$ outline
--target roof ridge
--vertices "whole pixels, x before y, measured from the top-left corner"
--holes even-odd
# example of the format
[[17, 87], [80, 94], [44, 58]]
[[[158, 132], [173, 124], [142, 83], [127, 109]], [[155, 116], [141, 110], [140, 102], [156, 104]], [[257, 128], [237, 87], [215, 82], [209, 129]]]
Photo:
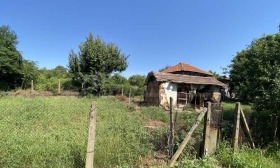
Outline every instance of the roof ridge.
[[183, 66], [182, 62], [180, 62], [181, 68], [182, 71], [184, 69]]
[[213, 77], [207, 76], [208, 77], [200, 76], [193, 76], [187, 75], [177, 74], [157, 72], [152, 74], [149, 73], [147, 77], [145, 82], [147, 83], [147, 81], [150, 77], [150, 75], [153, 75], [156, 79], [156, 81], [161, 82], [166, 82], [166, 81], [170, 82], [179, 83], [196, 84], [213, 85], [222, 86], [220, 87], [225, 87], [225, 85], [224, 83], [219, 81]]
[[208, 75], [213, 76], [213, 74], [198, 68], [193, 66], [192, 65], [181, 62], [180, 62], [174, 66], [171, 67], [164, 70], [162, 71], [165, 72], [169, 73], [179, 71], [184, 71], [195, 72], [204, 74]]

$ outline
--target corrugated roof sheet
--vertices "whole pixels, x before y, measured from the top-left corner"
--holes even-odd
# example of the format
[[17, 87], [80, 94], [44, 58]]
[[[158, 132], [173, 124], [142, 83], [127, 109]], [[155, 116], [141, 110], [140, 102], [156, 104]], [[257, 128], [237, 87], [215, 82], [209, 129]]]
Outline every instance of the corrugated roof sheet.
[[150, 72], [147, 77], [146, 79], [146, 83], [147, 83], [150, 77], [153, 76], [155, 77], [156, 81], [161, 82], [172, 82], [177, 83], [194, 84], [199, 84], [210, 85], [214, 85], [223, 87], [227, 86], [225, 84], [212, 77], [191, 76], [189, 75], [175, 74], [160, 72]]
[[181, 71], [191, 72], [195, 72], [205, 74], [211, 76], [213, 76], [213, 74], [202, 70], [195, 67], [191, 65], [180, 62], [180, 63], [176, 65], [166, 69], [161, 72], [169, 73]]

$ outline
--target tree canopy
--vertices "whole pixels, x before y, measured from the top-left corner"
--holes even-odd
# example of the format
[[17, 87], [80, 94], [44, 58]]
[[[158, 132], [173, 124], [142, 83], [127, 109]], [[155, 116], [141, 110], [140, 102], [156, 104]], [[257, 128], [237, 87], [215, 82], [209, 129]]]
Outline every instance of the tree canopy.
[[[280, 103], [280, 33], [272, 35], [267, 35], [253, 41], [250, 46], [238, 53], [237, 54], [232, 61], [230, 73], [230, 77], [235, 91], [237, 93], [238, 97], [245, 101], [253, 103], [254, 107], [257, 111], [266, 111], [270, 114], [275, 116], [279, 115]], [[276, 131], [275, 129], [274, 134], [275, 138]], [[274, 122], [278, 123], [276, 120]]]
[[133, 75], [128, 78], [128, 83], [129, 81], [130, 85], [139, 87], [140, 88], [144, 88], [145, 82], [146, 77], [142, 75]]
[[18, 43], [17, 36], [14, 31], [10, 30], [9, 26], [1, 26], [0, 29], [0, 82], [0, 89], [2, 90], [6, 90], [13, 89], [19, 86], [21, 82], [21, 77], [22, 73], [21, 73], [23, 66], [23, 59], [21, 53], [17, 50], [16, 46]]
[[236, 55], [232, 61], [231, 67], [230, 76], [234, 85], [234, 90], [237, 92], [238, 96], [244, 100], [264, 106], [266, 101], [271, 102], [276, 101], [280, 101], [280, 33], [273, 35], [268, 35], [256, 40], [254, 40], [250, 46]]
[[91, 88], [95, 92], [100, 93], [102, 90], [102, 83], [104, 83], [104, 79], [108, 77], [111, 73], [124, 71], [128, 67], [127, 60], [128, 56], [122, 53], [118, 46], [112, 43], [106, 43], [99, 37], [94, 38], [91, 32], [84, 42], [79, 46], [79, 51], [77, 55], [72, 49], [69, 54], [69, 63], [70, 73], [72, 74], [73, 80], [81, 83], [83, 87], [87, 88]]

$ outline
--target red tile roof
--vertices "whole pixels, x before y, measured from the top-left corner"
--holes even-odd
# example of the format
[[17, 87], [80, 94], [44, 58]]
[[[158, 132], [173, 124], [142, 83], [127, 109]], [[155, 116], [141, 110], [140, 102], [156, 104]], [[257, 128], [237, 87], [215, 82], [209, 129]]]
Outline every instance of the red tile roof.
[[166, 69], [161, 72], [169, 73], [181, 71], [191, 72], [195, 72], [208, 75], [211, 76], [213, 76], [213, 74], [202, 70], [192, 66], [191, 65], [180, 62], [180, 63], [176, 65]]
[[146, 83], [148, 83], [151, 76], [154, 76], [156, 81], [161, 82], [172, 82], [177, 83], [194, 84], [199, 84], [210, 85], [214, 85], [218, 86], [225, 87], [225, 84], [212, 77], [191, 76], [189, 75], [175, 74], [160, 72], [150, 72], [147, 77], [146, 79]]

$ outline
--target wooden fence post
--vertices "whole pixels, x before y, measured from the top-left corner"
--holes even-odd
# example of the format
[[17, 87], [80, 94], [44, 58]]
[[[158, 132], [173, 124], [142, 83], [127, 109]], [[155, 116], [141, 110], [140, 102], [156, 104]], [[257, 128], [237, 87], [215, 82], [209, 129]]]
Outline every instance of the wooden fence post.
[[174, 128], [173, 113], [173, 99], [174, 98], [170, 97], [170, 125], [169, 138], [169, 142], [168, 140], [169, 144], [168, 143], [169, 151], [169, 159], [171, 159], [172, 155], [173, 157], [174, 143]]
[[61, 94], [61, 84], [59, 79], [58, 88], [58, 94]]
[[247, 123], [246, 118], [242, 109], [240, 109], [241, 119], [243, 120], [241, 120], [245, 129], [245, 134], [246, 132], [248, 139], [249, 137], [249, 141], [251, 148], [253, 148], [254, 150], [255, 147], [252, 136], [251, 135], [251, 131], [250, 133], [249, 127]]
[[234, 128], [233, 133], [233, 142], [232, 147], [233, 145], [233, 149], [235, 152], [238, 147], [239, 134], [240, 124], [240, 102], [238, 102], [236, 103], [235, 112]]
[[35, 92], [34, 91], [34, 84], [32, 79], [31, 81], [31, 93]]
[[130, 87], [129, 94], [129, 105], [131, 101], [131, 89]]
[[207, 112], [204, 118], [204, 125], [203, 140], [203, 149], [202, 154], [203, 156], [207, 156], [208, 154], [209, 149], [210, 145], [210, 131], [211, 115], [211, 102], [207, 102]]
[[93, 103], [92, 104], [90, 115], [90, 121], [89, 125], [88, 140], [87, 148], [86, 163], [86, 168], [93, 168], [94, 156], [94, 149], [95, 137], [96, 121], [96, 105], [97, 104]]
[[203, 111], [201, 111], [194, 124], [190, 130], [181, 144], [176, 152], [171, 159], [169, 163], [169, 167], [175, 166], [173, 165], [177, 162], [176, 161], [189, 141], [193, 133], [201, 121], [207, 111], [206, 107], [205, 109], [204, 107]]

